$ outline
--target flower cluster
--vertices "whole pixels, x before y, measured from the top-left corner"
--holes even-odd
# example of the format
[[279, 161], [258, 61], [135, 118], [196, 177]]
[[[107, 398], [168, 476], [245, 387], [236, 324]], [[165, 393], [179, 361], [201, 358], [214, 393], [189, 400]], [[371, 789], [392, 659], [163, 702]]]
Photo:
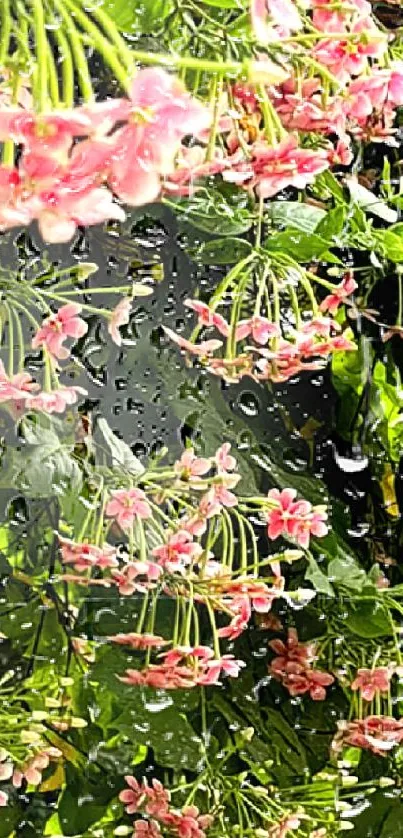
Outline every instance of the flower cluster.
[[120, 793], [119, 798], [125, 806], [127, 814], [140, 814], [142, 818], [135, 821], [133, 825], [133, 838], [157, 838], [162, 835], [161, 827], [167, 830], [170, 835], [180, 838], [206, 838], [206, 831], [214, 822], [214, 816], [201, 814], [196, 806], [192, 805], [185, 806], [180, 810], [172, 808], [170, 792], [156, 779], [152, 779], [151, 786], [145, 778], [140, 784], [134, 776], [126, 776], [125, 779], [128, 787]]
[[[177, 626], [174, 638], [166, 638], [155, 632], [155, 622], [142, 618], [133, 631], [112, 636], [109, 641], [135, 651], [147, 651], [146, 668], [129, 668], [120, 678], [124, 683], [170, 689], [219, 684], [222, 676], [237, 677], [244, 664], [231, 654], [222, 654], [219, 641], [234, 640], [248, 628], [253, 614], [268, 614], [276, 600], [288, 596], [280, 566], [281, 554], [265, 561], [265, 576], [261, 575], [255, 535], [247, 516], [258, 512], [268, 528], [269, 538], [283, 533], [299, 545], [308, 546], [310, 535], [322, 536], [327, 532], [325, 507], [312, 507], [309, 502], [296, 499], [293, 490], [271, 490], [266, 498], [240, 498], [234, 491], [240, 479], [229, 443], [223, 443], [212, 457], [198, 457], [193, 448], [187, 448], [171, 468], [142, 475], [140, 486], [107, 490], [101, 505], [102, 517], [96, 524], [99, 540], [97, 544], [59, 537], [62, 565], [71, 565], [76, 574], [63, 572], [62, 580], [81, 585], [115, 586], [121, 596], [143, 595], [152, 598], [155, 604], [153, 621], [158, 612], [158, 600], [160, 593], [177, 601], [179, 597], [187, 611], [186, 626]], [[197, 633], [190, 632], [191, 627], [197, 626], [199, 609], [206, 609], [210, 622], [214, 648], [199, 643]], [[234, 551], [234, 524], [244, 531], [242, 556], [237, 556]], [[223, 530], [232, 533], [224, 548], [213, 550]], [[108, 528], [109, 541], [114, 531], [120, 542], [119, 548], [102, 539], [103, 528]], [[301, 551], [290, 550], [284, 555], [289, 561], [302, 557]], [[158, 652], [161, 647], [173, 644], [169, 651]], [[289, 506], [282, 502], [289, 497]]]
[[320, 701], [326, 699], [326, 688], [334, 682], [334, 677], [329, 673], [313, 668], [312, 664], [316, 659], [316, 647], [312, 644], [300, 644], [296, 629], [288, 629], [288, 640], [284, 642], [278, 639], [269, 642], [269, 646], [276, 654], [269, 667], [269, 671], [288, 691], [291, 696], [308, 694], [313, 700]]
[[370, 751], [375, 754], [384, 757], [388, 755], [392, 749], [402, 743], [403, 739], [403, 720], [396, 720], [395, 718], [387, 716], [368, 716], [367, 718], [354, 720], [349, 722], [343, 721], [338, 723], [338, 732], [334, 741], [333, 746], [336, 751], [347, 745]]
[[177, 79], [160, 69], [144, 69], [135, 75], [130, 88], [130, 97], [38, 114], [32, 110], [3, 103], [0, 108], [0, 140], [14, 142], [21, 151], [17, 167], [4, 164], [0, 167], [0, 228], [5, 230], [37, 221], [43, 238], [50, 243], [70, 241], [78, 225], [88, 226], [112, 219], [123, 221], [125, 212], [113, 199], [113, 194], [129, 205], [136, 206], [156, 200], [160, 194], [162, 178], [174, 171], [174, 161], [182, 139], [186, 134], [196, 134], [208, 128], [211, 119], [209, 109], [188, 94]]
[[[260, 314], [238, 322], [232, 332], [226, 319], [212, 308], [196, 300], [187, 300], [185, 304], [198, 314], [198, 327], [214, 328], [223, 336], [232, 340], [233, 354], [216, 358], [216, 353], [223, 348], [223, 340], [212, 338], [197, 343], [187, 340], [166, 327], [164, 332], [187, 354], [195, 357], [213, 374], [231, 382], [238, 381], [247, 375], [257, 381], [284, 382], [306, 370], [319, 370], [335, 352], [356, 350], [356, 345], [350, 338], [343, 334], [337, 321], [320, 313], [301, 324], [298, 329], [289, 327], [284, 336], [279, 324]], [[353, 279], [344, 279], [340, 285], [336, 285], [322, 303], [322, 309], [334, 311], [357, 286]]]

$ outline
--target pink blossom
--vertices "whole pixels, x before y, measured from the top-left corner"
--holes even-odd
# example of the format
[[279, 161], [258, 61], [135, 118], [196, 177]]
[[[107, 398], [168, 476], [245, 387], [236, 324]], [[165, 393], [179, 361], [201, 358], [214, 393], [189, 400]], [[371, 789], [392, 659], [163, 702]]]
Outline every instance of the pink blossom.
[[132, 838], [159, 838], [162, 834], [159, 826], [157, 822], [153, 820], [149, 821], [141, 820], [137, 820], [134, 824], [134, 830]]
[[269, 642], [269, 647], [276, 652], [276, 657], [271, 661], [270, 670], [273, 674], [282, 676], [287, 670], [287, 665], [291, 662], [297, 663], [305, 667], [312, 663], [315, 659], [315, 646], [312, 644], [303, 644], [299, 642], [297, 631], [293, 628], [288, 629], [288, 637], [285, 643], [281, 639], [276, 639]]
[[58, 359], [66, 359], [71, 353], [62, 345], [68, 336], [77, 339], [83, 336], [88, 331], [88, 326], [86, 322], [78, 316], [81, 311], [81, 306], [75, 303], [70, 303], [63, 306], [54, 314], [43, 321], [42, 325], [35, 335], [32, 342], [33, 349], [41, 346], [45, 347], [51, 356]]
[[[135, 561], [126, 563], [121, 570], [112, 570], [111, 576], [114, 583], [118, 586], [119, 592], [122, 596], [129, 596], [136, 592], [146, 592], [153, 583], [158, 580], [162, 572], [162, 568], [154, 562], [148, 561]], [[145, 577], [145, 581], [140, 581], [139, 577]]]
[[324, 537], [328, 530], [326, 523], [327, 515], [326, 509], [323, 505], [313, 506], [308, 502], [301, 500], [295, 501], [296, 494], [295, 490], [285, 489], [280, 492], [278, 489], [271, 489], [268, 494], [269, 501], [275, 501], [275, 506], [269, 510], [267, 515], [268, 531], [269, 538], [275, 539], [282, 535], [293, 538], [298, 544], [306, 549], [308, 548], [311, 534], [317, 537]]
[[[112, 194], [104, 187], [87, 188], [80, 193], [56, 187], [52, 192], [40, 194], [40, 204], [36, 197], [33, 201], [31, 218], [37, 218], [39, 229], [44, 240], [49, 243], [62, 243], [70, 241], [78, 226], [90, 226], [103, 223], [108, 220], [124, 221], [126, 217], [125, 213], [121, 207], [114, 203]], [[27, 208], [28, 212], [30, 208], [29, 202]]]
[[160, 192], [160, 177], [171, 173], [174, 169], [174, 160], [182, 138], [188, 134], [196, 134], [209, 126], [211, 119], [209, 111], [186, 91], [179, 80], [161, 69], [147, 68], [137, 72], [131, 85], [129, 117], [126, 125], [115, 133], [114, 138], [116, 151], [112, 159], [109, 181], [115, 193], [125, 202], [135, 206], [156, 200]]
[[278, 326], [266, 318], [261, 316], [255, 316], [251, 319], [239, 322], [236, 328], [235, 337], [237, 341], [243, 339], [249, 335], [252, 335], [253, 340], [260, 345], [266, 345], [270, 338], [280, 336], [280, 331]]
[[73, 137], [86, 136], [90, 132], [91, 126], [90, 120], [76, 108], [64, 111], [54, 111], [48, 114], [39, 114], [17, 107], [4, 108], [0, 109], [0, 140], [12, 139], [17, 143], [22, 143], [33, 149], [37, 148], [49, 155], [58, 154], [69, 149], [71, 145]]
[[353, 44], [350, 40], [324, 40], [319, 42], [313, 47], [312, 54], [314, 58], [328, 68], [341, 84], [347, 84], [352, 76], [359, 76], [368, 68], [368, 57], [380, 57], [386, 49], [387, 42], [384, 34], [377, 31], [367, 31], [365, 42], [357, 37], [357, 42]]
[[159, 636], [147, 633], [143, 634], [133, 633], [126, 633], [128, 634], [120, 633], [108, 637], [108, 640], [119, 645], [128, 646], [133, 649], [139, 650], [143, 650], [151, 648], [160, 648], [170, 642]]
[[231, 447], [230, 443], [224, 443], [216, 452], [215, 457], [215, 462], [217, 469], [219, 473], [224, 473], [229, 471], [233, 471], [237, 465], [236, 458], [229, 454]]
[[208, 358], [223, 345], [222, 341], [213, 339], [203, 341], [199, 344], [195, 344], [172, 331], [172, 330], [164, 326], [164, 331], [170, 339], [184, 351], [203, 359]]
[[301, 823], [301, 815], [292, 815], [286, 815], [281, 821], [269, 828], [269, 830], [267, 834], [268, 838], [287, 838], [290, 832], [297, 831]]
[[159, 665], [151, 665], [142, 671], [131, 669], [126, 670], [123, 676], [117, 676], [120, 681], [131, 686], [147, 686], [156, 689], [189, 689], [194, 687], [197, 683], [196, 679], [197, 674], [195, 669], [185, 666], [166, 666], [164, 663]]
[[106, 516], [113, 517], [123, 530], [130, 529], [136, 518], [145, 519], [149, 518], [152, 513], [145, 494], [143, 491], [137, 488], [133, 488], [128, 490], [116, 490], [111, 493], [111, 497], [106, 506]]
[[225, 318], [216, 312], [207, 305], [198, 300], [186, 299], [183, 304], [198, 314], [198, 320], [199, 324], [208, 327], [214, 326], [222, 335], [227, 336], [229, 333], [229, 325]]
[[197, 478], [207, 473], [211, 467], [211, 459], [197, 457], [194, 452], [194, 448], [190, 447], [185, 450], [178, 461], [175, 462], [174, 467], [175, 473], [180, 476], [181, 480], [192, 481], [192, 478]]
[[358, 286], [351, 271], [348, 271], [343, 278], [341, 283], [333, 289], [332, 293], [325, 297], [320, 306], [320, 311], [327, 311], [333, 315], [336, 313], [339, 307], [345, 300], [349, 296], [356, 290]]
[[199, 810], [196, 806], [192, 805], [184, 807], [180, 813], [170, 811], [167, 815], [163, 817], [163, 823], [180, 838], [205, 838], [205, 830], [213, 823], [214, 819], [211, 815], [200, 815]]
[[267, 43], [273, 39], [273, 34], [268, 26], [268, 19], [270, 18], [272, 23], [278, 27], [277, 36], [287, 36], [293, 31], [301, 29], [303, 24], [295, 3], [291, 0], [251, 0], [250, 7], [253, 31], [256, 39], [262, 43]]
[[362, 698], [366, 701], [372, 701], [377, 693], [389, 691], [391, 672], [388, 667], [378, 667], [372, 670], [363, 668], [358, 670], [355, 678], [351, 685], [351, 690], [359, 690]]
[[238, 677], [241, 668], [245, 667], [247, 665], [242, 661], [236, 660], [233, 655], [225, 655], [220, 658], [210, 660], [205, 663], [204, 673], [198, 676], [197, 683], [200, 685], [212, 685], [220, 683], [219, 679], [222, 674], [226, 675], [228, 677]]
[[326, 687], [330, 685], [334, 682], [334, 677], [329, 673], [318, 670], [305, 668], [297, 663], [290, 662], [287, 666], [286, 673], [282, 678], [282, 683], [286, 688], [291, 696], [295, 696], [308, 693], [313, 700], [318, 700], [323, 701], [326, 697]]
[[271, 146], [262, 141], [256, 142], [250, 149], [250, 159], [233, 163], [229, 169], [223, 172], [223, 178], [229, 181], [244, 184], [249, 188], [256, 187], [258, 194], [263, 198], [270, 198], [287, 187], [293, 186], [301, 190], [313, 182], [317, 174], [325, 170], [329, 165], [325, 149], [312, 150], [299, 148], [297, 136], [289, 135], [276, 146]]
[[63, 413], [66, 407], [76, 403], [79, 394], [86, 395], [86, 391], [83, 388], [74, 386], [69, 387], [63, 386], [55, 390], [48, 392], [43, 391], [35, 395], [27, 397], [25, 402], [27, 409], [51, 414], [54, 413]]
[[15, 374], [9, 377], [6, 373], [3, 362], [0, 360], [0, 403], [11, 401], [24, 404], [26, 399], [36, 390], [39, 389], [39, 385], [35, 383], [29, 374], [25, 372]]
[[[214, 484], [210, 490], [202, 497], [199, 504], [199, 508], [201, 516], [206, 518], [210, 518], [218, 514], [220, 514], [222, 507], [232, 508], [238, 504], [238, 499], [236, 495], [228, 489], [227, 485], [223, 484]], [[236, 483], [240, 479], [239, 475], [233, 476], [237, 478]]]
[[0, 791], [0, 807], [6, 807], [8, 804], [8, 795], [4, 791]]
[[339, 722], [339, 731], [333, 744], [336, 749], [341, 746], [348, 745], [368, 750], [377, 755], [382, 756], [387, 756], [388, 752], [398, 745], [403, 741], [403, 720], [397, 720], [392, 717], [384, 716], [370, 716], [364, 719], [360, 719], [349, 722]]
[[193, 541], [191, 534], [186, 530], [181, 530], [169, 536], [166, 544], [157, 547], [152, 550], [152, 554], [157, 560], [159, 565], [171, 573], [178, 572], [183, 572], [184, 568], [201, 555], [203, 550], [201, 545]]
[[130, 319], [130, 314], [132, 306], [132, 302], [128, 297], [123, 297], [113, 310], [108, 325], [108, 331], [114, 343], [119, 346], [122, 344], [122, 337], [119, 330], [120, 327], [129, 323]]
[[75, 570], [80, 572], [93, 567], [98, 567], [102, 569], [110, 567], [116, 567], [118, 564], [115, 547], [105, 544], [101, 547], [85, 543], [77, 543], [68, 539], [62, 538], [59, 534], [59, 539], [63, 564], [73, 564]]

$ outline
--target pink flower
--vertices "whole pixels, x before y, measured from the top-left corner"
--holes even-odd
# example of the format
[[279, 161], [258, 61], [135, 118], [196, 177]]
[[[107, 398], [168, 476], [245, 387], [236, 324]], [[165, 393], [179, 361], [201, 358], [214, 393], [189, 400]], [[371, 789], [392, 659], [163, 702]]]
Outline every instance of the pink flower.
[[169, 536], [166, 544], [157, 547], [152, 550], [152, 554], [157, 560], [159, 565], [171, 573], [178, 572], [182, 572], [191, 562], [200, 557], [203, 550], [200, 544], [194, 542], [190, 533], [185, 530], [181, 530]]
[[224, 473], [230, 471], [232, 471], [236, 468], [237, 464], [236, 460], [233, 456], [229, 454], [231, 447], [230, 443], [225, 443], [216, 451], [215, 458], [215, 462], [217, 469], [219, 473]]
[[46, 347], [47, 351], [55, 358], [60, 359], [66, 359], [69, 355], [69, 351], [62, 345], [68, 336], [77, 339], [83, 336], [88, 331], [88, 326], [86, 322], [78, 316], [81, 311], [81, 306], [75, 303], [70, 303], [63, 306], [54, 314], [43, 321], [42, 325], [35, 335], [32, 342], [33, 349], [41, 346]]
[[[162, 572], [162, 568], [154, 562], [148, 561], [136, 561], [129, 562], [120, 570], [112, 570], [111, 576], [114, 582], [118, 587], [120, 595], [129, 596], [136, 592], [146, 592], [160, 576]], [[140, 581], [139, 577], [145, 577], [145, 581]]]
[[105, 544], [101, 547], [85, 543], [76, 543], [68, 539], [62, 538], [59, 534], [59, 540], [63, 564], [73, 564], [75, 570], [80, 572], [93, 567], [98, 567], [102, 569], [117, 566], [116, 552], [115, 548], [109, 545]]
[[153, 820], [149, 821], [141, 820], [137, 820], [134, 824], [134, 830], [132, 838], [159, 838], [162, 834], [159, 826], [157, 822]]
[[287, 838], [290, 832], [297, 831], [301, 823], [301, 815], [286, 815], [280, 822], [270, 827], [267, 834], [268, 838]]
[[132, 302], [128, 297], [123, 297], [113, 310], [108, 325], [108, 331], [114, 343], [119, 346], [122, 344], [122, 337], [119, 330], [120, 326], [128, 324], [130, 320], [130, 314], [132, 306]]
[[214, 326], [222, 335], [227, 336], [229, 333], [229, 325], [225, 318], [216, 312], [207, 305], [198, 300], [186, 299], [183, 304], [189, 308], [190, 308], [198, 314], [198, 320], [199, 324], [208, 327]]
[[[238, 499], [236, 495], [229, 490], [228, 485], [235, 486], [240, 479], [240, 475], [226, 475], [226, 482], [218, 483], [214, 484], [210, 490], [202, 497], [199, 505], [199, 509], [202, 517], [210, 518], [220, 513], [223, 506], [230, 508], [238, 505]], [[234, 478], [234, 482], [229, 484], [228, 477]]]
[[10, 401], [26, 403], [25, 401], [35, 390], [39, 389], [39, 385], [34, 382], [29, 374], [25, 372], [15, 374], [10, 377], [6, 374], [3, 362], [0, 360], [0, 403], [4, 403]]
[[279, 27], [280, 36], [287, 36], [293, 31], [301, 29], [303, 24], [295, 3], [293, 0], [251, 0], [250, 7], [253, 31], [256, 39], [262, 43], [267, 43], [273, 39], [274, 32], [271, 32], [267, 24], [269, 16], [273, 24]]
[[296, 663], [290, 663], [287, 667], [286, 675], [282, 679], [282, 683], [286, 688], [291, 696], [295, 696], [308, 693], [313, 700], [318, 700], [323, 701], [326, 697], [326, 687], [330, 685], [334, 682], [334, 677], [330, 674], [319, 670], [307, 669]]
[[209, 111], [186, 91], [179, 80], [161, 69], [148, 68], [137, 72], [132, 82], [127, 125], [115, 132], [114, 139], [116, 150], [111, 162], [110, 184], [115, 193], [125, 202], [135, 206], [156, 200], [160, 192], [160, 177], [171, 173], [174, 169], [174, 160], [182, 139], [187, 134], [195, 135], [209, 126], [211, 119]]
[[325, 506], [313, 506], [308, 502], [303, 500], [295, 501], [296, 494], [295, 490], [285, 489], [280, 492], [278, 489], [271, 489], [268, 494], [269, 500], [275, 502], [274, 508], [270, 509], [267, 515], [268, 531], [269, 538], [275, 539], [282, 535], [293, 538], [299, 545], [307, 549], [309, 545], [310, 536], [322, 537], [326, 535], [328, 530], [326, 523], [327, 515]]
[[86, 391], [82, 388], [73, 386], [71, 387], [63, 386], [58, 389], [48, 392], [43, 391], [33, 396], [29, 396], [25, 402], [27, 409], [51, 414], [54, 413], [63, 413], [66, 407], [76, 403], [79, 394], [86, 395]]
[[108, 640], [119, 645], [128, 646], [133, 649], [140, 650], [145, 650], [151, 648], [160, 648], [170, 642], [157, 635], [147, 634], [149, 633], [142, 634], [134, 633], [120, 633], [108, 637]]
[[372, 701], [377, 693], [389, 691], [391, 673], [388, 667], [378, 667], [372, 670], [363, 668], [358, 670], [355, 678], [351, 685], [351, 690], [359, 690], [362, 698], [367, 701]]
[[371, 716], [364, 719], [355, 720], [350, 722], [339, 722], [339, 730], [333, 745], [336, 749], [344, 744], [368, 750], [377, 755], [383, 756], [387, 756], [388, 752], [398, 745], [403, 741], [403, 720], [397, 720], [392, 717], [384, 716]]
[[117, 676], [120, 681], [131, 686], [147, 686], [156, 689], [190, 689], [197, 685], [196, 676], [196, 670], [185, 666], [167, 666], [162, 664], [160, 665], [151, 665], [146, 669], [141, 671], [132, 669], [128, 669], [123, 676]]
[[287, 666], [290, 662], [297, 663], [303, 666], [307, 666], [315, 660], [315, 648], [313, 644], [301, 644], [298, 639], [297, 631], [291, 627], [288, 631], [288, 637], [286, 643], [279, 639], [268, 642], [270, 647], [277, 655], [271, 662], [269, 669], [275, 676], [286, 674]]
[[214, 685], [220, 683], [219, 678], [223, 674], [229, 677], [238, 677], [241, 668], [245, 667], [247, 665], [242, 661], [236, 660], [233, 655], [225, 655], [218, 659], [213, 659], [206, 662], [204, 668], [205, 670], [203, 674], [199, 675], [197, 682], [200, 685]]
[[[126, 215], [122, 208], [113, 202], [113, 197], [109, 190], [103, 187], [87, 188], [80, 193], [73, 190], [64, 190], [57, 186], [53, 191], [41, 194], [39, 200], [34, 198], [32, 209], [32, 218], [37, 218], [40, 232], [44, 240], [49, 243], [62, 243], [70, 241], [78, 226], [90, 226], [103, 223], [108, 220], [125, 221]], [[27, 208], [28, 212], [30, 208], [29, 202]]]
[[356, 290], [358, 286], [351, 271], [348, 271], [343, 278], [342, 282], [337, 287], [336, 285], [331, 294], [325, 297], [320, 306], [320, 311], [328, 311], [332, 316], [336, 313], [339, 307], [345, 300], [349, 296]]
[[132, 776], [126, 774], [125, 780], [129, 788], [123, 790], [119, 795], [119, 800], [126, 805], [125, 806], [127, 814], [135, 814], [146, 798], [144, 787], [138, 783], [138, 781]]
[[205, 474], [211, 469], [211, 460], [206, 458], [200, 458], [195, 455], [193, 447], [186, 449], [179, 460], [175, 462], [174, 467], [175, 473], [183, 480], [189, 481]]
[[201, 359], [208, 358], [223, 345], [222, 341], [213, 339], [203, 341], [199, 344], [195, 344], [172, 331], [172, 330], [164, 326], [163, 329], [169, 338], [184, 351], [201, 358]]
[[255, 316], [251, 319], [239, 322], [236, 328], [235, 336], [237, 341], [243, 339], [251, 334], [254, 341], [260, 345], [266, 345], [270, 338], [280, 336], [280, 332], [278, 326], [266, 318], [261, 316]]
[[8, 804], [8, 796], [6, 792], [0, 791], [0, 807], [6, 807]]
[[17, 143], [22, 143], [32, 149], [38, 148], [47, 155], [58, 154], [69, 149], [72, 143], [73, 137], [86, 136], [91, 130], [91, 121], [77, 109], [62, 111], [54, 111], [48, 114], [39, 115], [31, 111], [15, 107], [0, 109], [0, 137], [2, 141], [12, 139]]
[[196, 806], [192, 805], [183, 808], [181, 813], [178, 813], [170, 811], [163, 819], [163, 823], [170, 829], [180, 838], [205, 838], [205, 830], [213, 823], [214, 819], [211, 815], [200, 815], [199, 810]]
[[229, 181], [244, 184], [249, 188], [256, 187], [259, 196], [263, 198], [270, 198], [287, 187], [293, 186], [300, 190], [313, 182], [317, 174], [328, 168], [329, 164], [325, 149], [312, 150], [299, 148], [297, 136], [289, 135], [276, 146], [269, 146], [266, 142], [258, 141], [252, 146], [250, 152], [251, 156], [249, 160], [243, 160], [233, 163], [229, 169], [223, 172], [223, 178]]
[[366, 31], [366, 37], [365, 42], [359, 38], [359, 33], [357, 32], [357, 42], [352, 44], [350, 40], [324, 40], [317, 43], [312, 50], [312, 57], [328, 68], [341, 84], [347, 84], [352, 76], [358, 76], [364, 72], [368, 65], [368, 56], [375, 57], [381, 56], [385, 50], [387, 45], [386, 37], [377, 30], [373, 31]]
[[117, 490], [111, 493], [111, 497], [106, 506], [106, 516], [115, 518], [116, 521], [123, 530], [130, 529], [136, 518], [145, 519], [149, 518], [152, 513], [145, 494], [143, 491], [137, 488], [133, 488], [128, 490]]

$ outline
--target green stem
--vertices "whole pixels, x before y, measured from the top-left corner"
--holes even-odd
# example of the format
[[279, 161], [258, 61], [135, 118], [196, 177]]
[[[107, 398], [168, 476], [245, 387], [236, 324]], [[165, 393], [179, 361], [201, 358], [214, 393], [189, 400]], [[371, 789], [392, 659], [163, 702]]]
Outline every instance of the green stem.
[[133, 70], [133, 56], [132, 52], [124, 40], [111, 17], [100, 8], [95, 6], [90, 9], [91, 15], [100, 25], [104, 30], [117, 49], [119, 53], [126, 65], [128, 70], [132, 72]]
[[62, 80], [63, 100], [63, 104], [68, 108], [72, 108], [74, 104], [74, 66], [72, 54], [68, 40], [60, 27], [57, 27], [54, 33], [56, 39], [58, 43], [60, 57], [61, 57]]
[[42, 0], [31, 0], [33, 11], [33, 20], [35, 35], [35, 46], [37, 66], [35, 75], [34, 96], [35, 103], [40, 113], [45, 111], [48, 103], [48, 69], [47, 56], [49, 47], [46, 35], [44, 10]]
[[54, 6], [59, 12], [65, 26], [65, 28], [71, 47], [71, 52], [77, 73], [78, 81], [83, 98], [86, 102], [90, 102], [94, 99], [94, 95], [91, 78], [85, 53], [79, 33], [75, 26], [73, 19], [66, 9], [64, 0], [53, 0]]
[[106, 63], [114, 73], [116, 78], [120, 83], [124, 91], [129, 92], [130, 82], [127, 71], [120, 60], [116, 49], [103, 35], [98, 26], [94, 24], [86, 13], [72, 0], [63, 0], [64, 5], [67, 7], [85, 32], [89, 35], [91, 43], [95, 48], [103, 57]]
[[10, 0], [2, 0], [0, 4], [1, 21], [0, 25], [1, 29], [0, 50], [0, 69], [2, 70], [9, 56], [9, 49], [12, 27], [12, 20], [11, 15]]

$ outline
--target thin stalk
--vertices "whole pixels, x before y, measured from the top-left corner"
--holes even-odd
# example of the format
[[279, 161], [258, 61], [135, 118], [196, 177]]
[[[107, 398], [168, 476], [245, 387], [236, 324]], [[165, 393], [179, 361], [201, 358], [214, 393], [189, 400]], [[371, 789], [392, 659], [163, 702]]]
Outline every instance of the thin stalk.
[[3, 0], [0, 4], [0, 29], [1, 33], [0, 44], [0, 67], [4, 66], [9, 55], [9, 50], [12, 27], [12, 22], [10, 0]]
[[53, 0], [54, 5], [62, 18], [68, 38], [70, 42], [72, 55], [77, 74], [79, 86], [84, 100], [88, 103], [94, 99], [94, 95], [91, 78], [85, 53], [79, 33], [70, 14], [66, 11], [64, 0]]
[[47, 49], [47, 64], [49, 83], [49, 92], [52, 105], [56, 110], [60, 105], [59, 88], [58, 75], [53, 53], [52, 47], [48, 39], [46, 39]]
[[60, 57], [61, 59], [63, 100], [63, 104], [68, 108], [74, 107], [74, 66], [72, 54], [68, 41], [62, 29], [59, 27], [54, 31], [55, 38], [58, 43]]
[[129, 71], [133, 69], [133, 54], [118, 30], [114, 22], [108, 14], [101, 8], [95, 6], [89, 10], [92, 16], [100, 25], [104, 30], [117, 49], [122, 59], [126, 64]]
[[4, 300], [3, 305], [6, 311], [7, 317], [8, 348], [8, 374], [10, 378], [14, 373], [14, 335], [13, 320], [10, 307], [8, 303]]
[[129, 87], [129, 77], [126, 69], [119, 59], [117, 50], [103, 35], [100, 29], [93, 23], [88, 15], [72, 0], [63, 0], [64, 6], [67, 7], [85, 32], [89, 35], [91, 43], [95, 48], [103, 57], [106, 63], [114, 73], [116, 78], [120, 83], [123, 89], [128, 93]]
[[42, 0], [31, 0], [33, 12], [33, 23], [35, 35], [35, 46], [37, 66], [35, 75], [34, 96], [36, 106], [40, 112], [45, 111], [48, 103], [48, 65], [47, 61], [48, 43], [46, 35], [44, 10]]

